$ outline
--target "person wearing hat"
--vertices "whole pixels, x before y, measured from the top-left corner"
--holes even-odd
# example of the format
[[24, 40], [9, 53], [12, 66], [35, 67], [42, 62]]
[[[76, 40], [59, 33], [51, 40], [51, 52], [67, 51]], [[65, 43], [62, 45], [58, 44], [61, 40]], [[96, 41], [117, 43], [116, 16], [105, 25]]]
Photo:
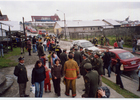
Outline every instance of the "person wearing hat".
[[59, 45], [57, 45], [55, 49], [55, 51], [58, 57], [60, 58], [60, 54], [62, 53], [62, 50], [61, 50]]
[[95, 65], [94, 65], [93, 69], [97, 71], [100, 76], [99, 79], [100, 81], [99, 86], [102, 86], [102, 79], [101, 75], [103, 75], [103, 60], [100, 58], [101, 54], [97, 52], [94, 57], [95, 57], [96, 61]]
[[86, 63], [90, 63], [92, 62], [88, 59], [88, 55], [86, 54], [84, 54], [82, 55], [83, 59], [82, 63], [80, 65], [80, 73], [83, 77], [87, 74], [86, 73], [84, 66]]
[[73, 48], [75, 49], [74, 56], [74, 60], [77, 62], [78, 66], [79, 66], [82, 60], [81, 55], [80, 51], [79, 53], [78, 51], [78, 47]]
[[92, 70], [92, 65], [90, 63], [86, 63], [84, 66], [85, 69], [87, 73], [84, 78], [85, 86], [85, 93], [81, 96], [84, 98], [95, 98], [95, 95], [98, 88], [99, 80], [99, 75], [97, 71], [96, 70]]
[[[84, 65], [87, 63], [91, 63], [89, 59], [88, 60], [88, 55], [86, 54], [84, 54], [82, 55], [83, 59], [82, 63], [80, 65], [80, 73], [83, 77], [84, 80], [84, 76], [87, 74], [85, 70]], [[84, 88], [83, 92], [85, 90]]]
[[39, 60], [40, 58], [44, 53], [43, 49], [42, 42], [41, 42], [38, 47], [38, 52]]
[[68, 96], [69, 96], [70, 86], [72, 87], [72, 97], [75, 97], [76, 95], [76, 79], [79, 74], [79, 69], [78, 65], [76, 61], [72, 59], [73, 57], [70, 53], [68, 56], [69, 60], [65, 62], [64, 67], [64, 72], [66, 81], [66, 85], [64, 86], [66, 86], [66, 90], [65, 95]]
[[84, 53], [83, 47], [80, 46], [80, 50], [81, 58], [82, 61], [81, 62], [83, 61], [83, 57], [82, 56]]
[[88, 58], [91, 62], [91, 63], [93, 67], [94, 59], [94, 55], [92, 54], [92, 50], [88, 50], [87, 54], [88, 52]]
[[67, 60], [68, 60], [67, 57], [66, 51], [68, 50], [64, 49], [63, 51], [64, 52], [60, 54], [60, 58], [61, 62], [60, 63], [62, 66], [62, 74], [64, 74], [64, 65]]
[[24, 57], [19, 57], [21, 58], [18, 58], [19, 63], [16, 67], [15, 65], [14, 74], [16, 77], [17, 75], [17, 81], [19, 85], [19, 93], [20, 97], [28, 97], [30, 96], [25, 94], [26, 88], [26, 84], [28, 80], [27, 76], [27, 72], [26, 68], [24, 64]]

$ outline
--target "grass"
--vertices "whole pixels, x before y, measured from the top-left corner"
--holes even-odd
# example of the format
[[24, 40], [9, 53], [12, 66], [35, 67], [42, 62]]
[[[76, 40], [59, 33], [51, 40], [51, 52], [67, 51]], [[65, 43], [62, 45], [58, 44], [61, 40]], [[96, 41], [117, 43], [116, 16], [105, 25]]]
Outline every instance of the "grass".
[[0, 68], [9, 67], [14, 66], [18, 64], [17, 62], [11, 59], [10, 58], [10, 57], [20, 55], [20, 51], [21, 53], [20, 48], [13, 48], [13, 51], [9, 51], [9, 52], [4, 54], [4, 58], [1, 58], [0, 56]]
[[104, 82], [106, 84], [118, 93], [122, 95], [123, 97], [128, 98], [140, 98], [140, 97], [124, 89], [122, 89], [117, 85], [109, 80], [103, 77], [102, 78], [102, 82]]

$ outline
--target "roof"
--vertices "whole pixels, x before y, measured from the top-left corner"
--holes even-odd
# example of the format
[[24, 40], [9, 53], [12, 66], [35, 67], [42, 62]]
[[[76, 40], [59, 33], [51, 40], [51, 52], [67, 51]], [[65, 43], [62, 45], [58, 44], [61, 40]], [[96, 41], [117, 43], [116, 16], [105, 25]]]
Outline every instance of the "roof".
[[1, 16], [0, 17], [0, 21], [8, 21], [9, 20], [7, 16], [8, 15], [3, 15]]
[[112, 53], [117, 53], [117, 54], [125, 52], [129, 52], [129, 51], [122, 49], [111, 49], [108, 51], [114, 52]]
[[34, 21], [42, 21], [40, 20], [44, 21], [43, 20], [47, 21], [51, 20], [49, 21], [58, 21], [59, 19], [59, 17], [55, 15], [56, 16], [31, 16], [33, 22]]
[[110, 19], [103, 19], [103, 21], [105, 21], [110, 24], [114, 26], [118, 25], [122, 25], [120, 23], [114, 20]]
[[[95, 26], [103, 26], [107, 25], [105, 26], [109, 25], [103, 21], [99, 21], [101, 20], [97, 21], [66, 21], [66, 27], [87, 27], [92, 26], [90, 27]], [[64, 21], [58, 21], [56, 22], [60, 27], [64, 27]]]
[[2, 23], [6, 24], [6, 25], [2, 25], [2, 29], [7, 30], [8, 32], [9, 28], [7, 25], [10, 25], [12, 26], [10, 27], [11, 31], [21, 31], [19, 22], [17, 21], [0, 21], [0, 23]]
[[34, 24], [33, 23], [39, 24], [37, 23], [46, 24], [51, 24], [49, 23], [55, 24], [55, 22], [28, 22], [30, 23]]

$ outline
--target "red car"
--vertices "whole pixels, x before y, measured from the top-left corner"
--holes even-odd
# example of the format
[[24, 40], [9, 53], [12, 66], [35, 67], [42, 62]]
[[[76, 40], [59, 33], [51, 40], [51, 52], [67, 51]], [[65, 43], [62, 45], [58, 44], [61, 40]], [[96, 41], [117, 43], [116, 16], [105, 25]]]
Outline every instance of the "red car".
[[134, 56], [133, 54], [126, 50], [120, 49], [110, 49], [109, 51], [111, 55], [111, 59], [112, 61], [111, 66], [114, 72], [116, 70], [115, 66], [116, 64], [116, 60], [118, 57], [123, 65], [124, 69], [124, 71], [132, 71], [137, 69], [140, 63], [140, 58]]

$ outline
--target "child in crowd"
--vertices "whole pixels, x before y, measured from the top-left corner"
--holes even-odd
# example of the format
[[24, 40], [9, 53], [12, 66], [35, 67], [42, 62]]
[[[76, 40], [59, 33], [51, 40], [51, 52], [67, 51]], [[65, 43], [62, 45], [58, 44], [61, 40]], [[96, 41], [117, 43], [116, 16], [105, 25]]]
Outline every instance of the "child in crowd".
[[50, 74], [51, 72], [49, 68], [45, 67], [46, 79], [45, 77], [44, 83], [45, 93], [47, 93], [47, 86], [49, 90], [50, 93], [51, 91], [51, 87], [50, 78]]

